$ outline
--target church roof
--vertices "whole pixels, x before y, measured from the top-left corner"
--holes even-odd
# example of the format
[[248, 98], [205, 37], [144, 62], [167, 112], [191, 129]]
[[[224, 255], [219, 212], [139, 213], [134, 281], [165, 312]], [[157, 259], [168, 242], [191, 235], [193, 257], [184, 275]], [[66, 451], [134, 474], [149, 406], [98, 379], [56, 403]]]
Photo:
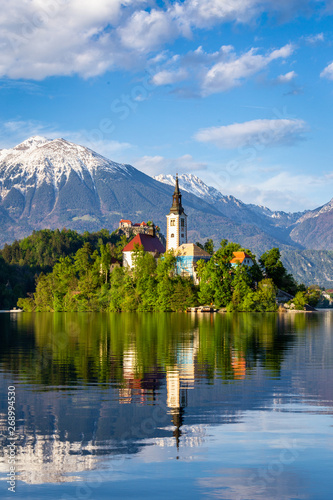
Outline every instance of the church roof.
[[154, 252], [165, 253], [166, 250], [164, 246], [161, 242], [156, 236], [152, 236], [147, 234], [141, 234], [139, 233], [124, 247], [123, 252], [134, 251], [134, 245], [137, 244], [143, 247], [146, 252]]
[[190, 256], [207, 257], [211, 257], [211, 255], [207, 252], [195, 244], [191, 243], [181, 244], [178, 248], [177, 247], [174, 251], [176, 256]]

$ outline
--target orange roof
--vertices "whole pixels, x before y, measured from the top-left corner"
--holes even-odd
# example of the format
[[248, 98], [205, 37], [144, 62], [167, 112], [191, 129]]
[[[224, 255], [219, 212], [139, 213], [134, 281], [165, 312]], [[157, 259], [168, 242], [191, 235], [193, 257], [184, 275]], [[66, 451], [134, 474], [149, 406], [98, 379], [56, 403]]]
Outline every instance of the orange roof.
[[155, 236], [144, 234], [139, 233], [124, 247], [123, 252], [134, 251], [134, 244], [142, 245], [146, 252], [154, 252], [165, 253], [166, 249], [159, 239]]
[[246, 252], [242, 251], [235, 251], [237, 252], [233, 252], [234, 258], [229, 262], [232, 263], [241, 263], [247, 258], [252, 260], [252, 259]]
[[140, 222], [142, 223], [136, 223], [132, 225], [136, 227], [143, 226], [149, 226], [144, 222]]
[[133, 223], [129, 220], [122, 219], [121, 218], [120, 223], [128, 223], [132, 224]]

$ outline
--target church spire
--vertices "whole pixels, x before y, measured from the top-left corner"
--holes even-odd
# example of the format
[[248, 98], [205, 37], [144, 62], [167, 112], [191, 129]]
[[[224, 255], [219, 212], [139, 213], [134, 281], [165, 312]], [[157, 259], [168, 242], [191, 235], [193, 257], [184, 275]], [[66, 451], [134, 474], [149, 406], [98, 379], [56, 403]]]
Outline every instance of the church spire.
[[170, 210], [170, 213], [181, 215], [184, 212], [181, 201], [182, 195], [180, 194], [178, 178], [178, 174], [176, 174], [175, 188], [173, 196], [173, 201], [172, 206]]
[[182, 196], [180, 192], [179, 187], [178, 174], [176, 174], [175, 185], [173, 196], [172, 205], [169, 214], [165, 217], [167, 217], [167, 250], [172, 249], [170, 248], [176, 249], [181, 245], [187, 242], [187, 216], [184, 211], [182, 204]]
[[179, 189], [178, 177], [178, 173], [176, 173], [176, 179], [175, 186], [175, 190], [174, 194], [180, 194]]

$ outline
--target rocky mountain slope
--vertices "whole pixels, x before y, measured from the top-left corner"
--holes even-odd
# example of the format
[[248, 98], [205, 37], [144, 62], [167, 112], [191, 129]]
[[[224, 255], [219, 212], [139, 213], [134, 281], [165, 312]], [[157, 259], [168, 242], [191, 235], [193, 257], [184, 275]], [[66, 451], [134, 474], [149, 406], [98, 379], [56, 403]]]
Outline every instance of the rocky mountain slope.
[[301, 243], [307, 249], [329, 250], [333, 250], [333, 199], [326, 204], [314, 210], [306, 212], [297, 222], [290, 235], [294, 242]]

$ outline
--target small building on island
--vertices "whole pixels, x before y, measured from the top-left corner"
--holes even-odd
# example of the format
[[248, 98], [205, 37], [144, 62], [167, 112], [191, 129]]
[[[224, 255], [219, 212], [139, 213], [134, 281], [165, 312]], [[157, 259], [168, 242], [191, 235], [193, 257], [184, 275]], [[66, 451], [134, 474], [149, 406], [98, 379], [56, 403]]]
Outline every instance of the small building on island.
[[122, 252], [123, 258], [123, 266], [132, 268], [134, 265], [133, 256], [135, 249], [135, 245], [142, 246], [145, 252], [151, 253], [156, 260], [160, 255], [165, 253], [166, 250], [164, 245], [156, 235], [155, 232], [155, 226], [152, 226], [150, 234], [143, 234], [139, 233], [125, 246]]
[[252, 259], [246, 252], [242, 251], [235, 251], [237, 252], [233, 252], [234, 257], [233, 258], [230, 262], [232, 266], [232, 267], [236, 267], [238, 265], [246, 265], [250, 267], [254, 265], [254, 263]]
[[185, 277], [186, 276], [193, 278], [194, 284], [198, 284], [199, 280], [196, 272], [198, 260], [203, 260], [206, 262], [210, 260], [212, 256], [204, 250], [195, 244], [191, 243], [187, 243], [180, 246], [176, 249], [174, 251], [177, 261], [176, 265], [177, 267], [177, 274]]

